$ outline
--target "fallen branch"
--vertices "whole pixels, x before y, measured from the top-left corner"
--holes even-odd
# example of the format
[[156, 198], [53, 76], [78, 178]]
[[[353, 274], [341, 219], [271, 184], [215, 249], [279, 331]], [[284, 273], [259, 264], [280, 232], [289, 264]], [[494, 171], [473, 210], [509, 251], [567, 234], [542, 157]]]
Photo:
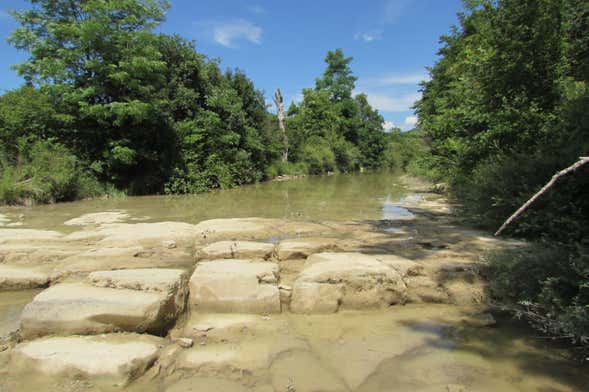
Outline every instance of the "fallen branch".
[[561, 177], [578, 169], [585, 164], [589, 163], [589, 156], [587, 157], [580, 157], [578, 161], [574, 164], [560, 171], [553, 176], [549, 182], [534, 195], [506, 220], [500, 228], [495, 232], [494, 236], [499, 236], [503, 232], [505, 228], [521, 215], [530, 205], [544, 193], [554, 185]]

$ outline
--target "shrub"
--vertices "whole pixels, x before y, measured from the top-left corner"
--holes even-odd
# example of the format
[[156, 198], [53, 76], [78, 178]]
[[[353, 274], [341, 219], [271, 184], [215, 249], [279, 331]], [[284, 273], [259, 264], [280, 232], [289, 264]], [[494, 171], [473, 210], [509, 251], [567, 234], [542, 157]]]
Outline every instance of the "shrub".
[[83, 169], [78, 159], [64, 146], [50, 141], [39, 141], [22, 147], [15, 167], [4, 161], [0, 175], [0, 201], [7, 204], [13, 204], [22, 202], [26, 199], [42, 203], [65, 201], [95, 196], [103, 193], [103, 189], [96, 179]]
[[320, 174], [335, 171], [337, 167], [336, 162], [336, 157], [334, 153], [327, 142], [323, 139], [316, 138], [316, 139], [311, 140], [303, 146], [301, 155], [302, 160], [308, 168], [309, 174]]
[[537, 329], [555, 336], [571, 338], [576, 343], [589, 344], [589, 254], [581, 247], [573, 245], [569, 246], [563, 245], [557, 246], [537, 243], [521, 249], [502, 251], [488, 257], [488, 270], [491, 292], [494, 298], [508, 309], [525, 318]]

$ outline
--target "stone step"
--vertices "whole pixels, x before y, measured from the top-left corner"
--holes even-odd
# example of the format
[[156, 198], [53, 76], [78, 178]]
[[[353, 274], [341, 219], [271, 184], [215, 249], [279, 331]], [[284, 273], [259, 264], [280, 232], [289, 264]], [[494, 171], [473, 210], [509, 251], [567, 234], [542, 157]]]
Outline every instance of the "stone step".
[[280, 242], [277, 248], [277, 255], [280, 260], [299, 259], [304, 259], [315, 253], [338, 250], [338, 240], [333, 238], [299, 238], [295, 239], [288, 239]]
[[199, 259], [206, 259], [210, 260], [219, 259], [268, 259], [272, 257], [275, 251], [275, 246], [270, 243], [247, 241], [219, 241], [206, 246], [198, 251], [197, 255]]
[[200, 312], [239, 313], [279, 313], [281, 309], [279, 290], [277, 285], [279, 277], [279, 269], [277, 264], [268, 262], [254, 262], [242, 260], [218, 260], [198, 263], [196, 268], [190, 280], [190, 304], [193, 310]]
[[337, 312], [340, 308], [351, 309], [366, 309], [387, 307], [391, 305], [405, 302], [407, 289], [401, 274], [395, 268], [372, 255], [366, 255], [355, 253], [324, 253], [311, 256], [307, 261], [303, 270], [294, 283], [290, 308], [293, 313], [330, 313]]
[[46, 287], [49, 283], [50, 277], [49, 273], [38, 268], [30, 268], [19, 266], [13, 266], [4, 264], [0, 264], [0, 290], [19, 290]]
[[95, 334], [119, 331], [162, 334], [169, 328], [183, 310], [187, 293], [187, 275], [181, 270], [140, 269], [134, 270], [103, 271], [90, 274], [87, 283], [62, 283], [51, 287], [38, 294], [31, 303], [24, 308], [21, 318], [21, 334], [26, 337], [33, 337], [54, 334], [58, 335], [77, 334]]
[[141, 375], [156, 361], [159, 350], [163, 343], [163, 339], [147, 335], [125, 334], [113, 334], [115, 335], [56, 337], [44, 338], [21, 344], [15, 347], [11, 354], [11, 371], [17, 373], [32, 373], [36, 376], [61, 376], [69, 379], [90, 378], [94, 381], [101, 381], [108, 387], [112, 388], [113, 384], [123, 386], [133, 379]]

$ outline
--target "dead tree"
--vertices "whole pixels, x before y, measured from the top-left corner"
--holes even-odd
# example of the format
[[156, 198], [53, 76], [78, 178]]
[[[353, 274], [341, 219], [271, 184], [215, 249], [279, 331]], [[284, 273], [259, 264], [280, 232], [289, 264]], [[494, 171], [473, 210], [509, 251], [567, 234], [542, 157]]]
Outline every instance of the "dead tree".
[[286, 133], [285, 122], [285, 118], [283, 100], [281, 93], [279, 88], [276, 89], [274, 100], [277, 110], [277, 114], [279, 126], [283, 136], [283, 147], [282, 162], [288, 162], [289, 145], [288, 141], [288, 137]]
[[530, 205], [544, 193], [549, 189], [563, 176], [567, 174], [575, 171], [585, 164], [589, 163], [589, 157], [580, 157], [578, 161], [572, 165], [560, 171], [553, 176], [550, 181], [517, 210], [517, 211], [510, 216], [496, 232], [494, 235], [499, 236], [507, 226], [520, 216]]

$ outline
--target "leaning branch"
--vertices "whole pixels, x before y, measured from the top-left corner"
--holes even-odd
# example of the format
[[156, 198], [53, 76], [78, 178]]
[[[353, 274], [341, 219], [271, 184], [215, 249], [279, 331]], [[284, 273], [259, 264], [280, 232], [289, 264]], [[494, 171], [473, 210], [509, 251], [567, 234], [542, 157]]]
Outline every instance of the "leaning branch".
[[544, 193], [549, 189], [563, 176], [577, 170], [582, 166], [589, 163], [589, 156], [587, 157], [580, 157], [578, 161], [574, 164], [560, 171], [554, 175], [549, 182], [525, 203], [513, 214], [510, 216], [496, 232], [493, 236], [498, 236], [502, 233], [504, 229], [516, 219], [532, 204]]

